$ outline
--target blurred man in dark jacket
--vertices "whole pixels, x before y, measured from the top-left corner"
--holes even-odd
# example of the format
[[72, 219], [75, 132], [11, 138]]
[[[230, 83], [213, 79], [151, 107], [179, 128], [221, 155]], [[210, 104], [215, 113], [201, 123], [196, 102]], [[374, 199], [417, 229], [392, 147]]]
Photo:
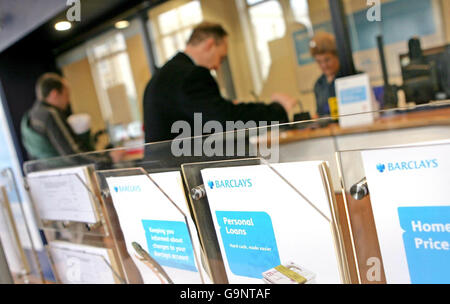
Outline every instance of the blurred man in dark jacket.
[[[296, 100], [284, 94], [274, 94], [271, 99], [278, 101], [268, 105], [261, 103], [240, 103], [222, 98], [218, 85], [209, 71], [218, 69], [227, 55], [228, 50], [227, 33], [219, 24], [204, 22], [196, 27], [191, 35], [184, 52], [180, 52], [164, 65], [160, 70], [155, 73], [146, 88], [144, 95], [144, 115], [145, 135], [146, 143], [174, 139], [178, 135], [171, 132], [171, 127], [177, 121], [185, 121], [189, 123], [193, 131], [195, 113], [201, 113], [203, 122], [214, 120], [220, 122], [225, 132], [226, 121], [241, 121], [245, 123], [249, 121], [259, 122], [264, 121], [270, 124], [273, 120], [281, 123], [288, 122], [288, 113], [296, 104]], [[203, 134], [191, 134], [195, 136]]]

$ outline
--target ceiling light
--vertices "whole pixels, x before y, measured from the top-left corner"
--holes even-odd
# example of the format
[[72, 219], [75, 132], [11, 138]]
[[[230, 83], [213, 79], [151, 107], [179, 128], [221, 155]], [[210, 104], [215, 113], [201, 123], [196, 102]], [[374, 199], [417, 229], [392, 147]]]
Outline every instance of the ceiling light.
[[54, 27], [57, 31], [64, 31], [69, 30], [72, 26], [70, 22], [66, 21], [62, 21], [57, 23], [56, 23]]
[[128, 27], [129, 25], [129, 21], [125, 20], [121, 20], [123, 21], [119, 21], [115, 23], [115, 27], [118, 29], [123, 29]]

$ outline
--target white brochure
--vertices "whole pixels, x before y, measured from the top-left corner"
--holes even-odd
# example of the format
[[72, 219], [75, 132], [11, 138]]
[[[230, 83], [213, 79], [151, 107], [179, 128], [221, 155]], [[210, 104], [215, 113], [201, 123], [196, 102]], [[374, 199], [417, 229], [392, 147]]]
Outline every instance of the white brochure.
[[449, 190], [450, 172], [450, 144], [445, 144], [416, 147], [405, 147], [363, 151], [362, 155], [378, 237], [387, 283], [450, 283], [450, 194]]
[[[377, 110], [368, 74], [358, 74], [352, 76], [344, 77], [336, 79], [335, 84], [336, 95], [338, 100], [339, 124], [342, 128], [373, 124], [375, 116], [374, 113], [366, 113], [367, 112], [371, 112]], [[359, 113], [364, 113], [366, 114], [357, 114]]]
[[53, 241], [49, 243], [49, 250], [51, 254], [58, 277], [63, 284], [113, 284], [121, 282], [116, 271], [114, 259], [111, 250], [104, 248], [90, 246], [70, 243], [61, 241]]
[[[341, 283], [339, 259], [332, 230], [330, 205], [326, 190], [326, 184], [320, 168], [325, 163], [318, 161], [275, 164], [271, 166], [283, 177], [276, 173], [267, 165], [246, 166], [205, 169], [201, 171], [206, 190], [215, 227], [229, 282], [234, 283], [282, 283], [281, 275], [291, 270], [297, 273], [291, 282], [304, 283]], [[297, 189], [303, 196], [299, 195], [284, 179]]]
[[70, 221], [90, 223], [94, 223], [98, 222], [99, 218], [95, 205], [93, 194], [89, 189], [93, 188], [90, 180], [87, 165], [81, 167], [77, 167], [54, 170], [43, 171], [27, 174], [27, 182], [30, 190], [30, 194], [37, 210], [39, 217], [43, 220]]
[[[140, 272], [145, 283], [167, 283], [171, 281], [174, 283], [195, 284], [205, 283], [210, 282], [200, 264], [200, 245], [196, 229], [190, 215], [183, 188], [180, 172], [164, 172], [150, 175], [157, 185], [152, 182], [147, 175], [140, 175], [121, 177], [108, 177], [107, 181], [126, 244], [127, 250]], [[165, 194], [176, 204], [174, 205]]]

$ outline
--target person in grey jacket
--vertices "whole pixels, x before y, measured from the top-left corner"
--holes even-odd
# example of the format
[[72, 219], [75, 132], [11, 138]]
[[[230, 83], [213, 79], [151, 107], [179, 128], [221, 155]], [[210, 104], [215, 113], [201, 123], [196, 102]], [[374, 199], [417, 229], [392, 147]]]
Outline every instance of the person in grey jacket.
[[[93, 151], [93, 147], [90, 142], [83, 141], [81, 137], [77, 135], [69, 124], [67, 120], [71, 113], [70, 106], [70, 93], [69, 86], [64, 78], [55, 73], [46, 73], [39, 78], [36, 85], [36, 90], [37, 100], [29, 111], [25, 115], [22, 121], [21, 129], [24, 145], [31, 158], [38, 159], [77, 154]], [[118, 161], [121, 157], [120, 153], [114, 152], [106, 156], [97, 157], [97, 160], [110, 161]]]

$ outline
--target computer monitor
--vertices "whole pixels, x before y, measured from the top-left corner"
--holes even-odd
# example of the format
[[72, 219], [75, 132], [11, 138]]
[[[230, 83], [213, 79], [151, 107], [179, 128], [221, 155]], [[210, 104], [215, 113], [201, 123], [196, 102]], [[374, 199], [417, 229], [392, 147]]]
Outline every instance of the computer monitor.
[[414, 38], [409, 41], [409, 53], [400, 55], [401, 68], [403, 81], [403, 88], [407, 102], [414, 102], [418, 104], [426, 103], [433, 100], [450, 98], [450, 45], [448, 45], [422, 50], [417, 38]]

